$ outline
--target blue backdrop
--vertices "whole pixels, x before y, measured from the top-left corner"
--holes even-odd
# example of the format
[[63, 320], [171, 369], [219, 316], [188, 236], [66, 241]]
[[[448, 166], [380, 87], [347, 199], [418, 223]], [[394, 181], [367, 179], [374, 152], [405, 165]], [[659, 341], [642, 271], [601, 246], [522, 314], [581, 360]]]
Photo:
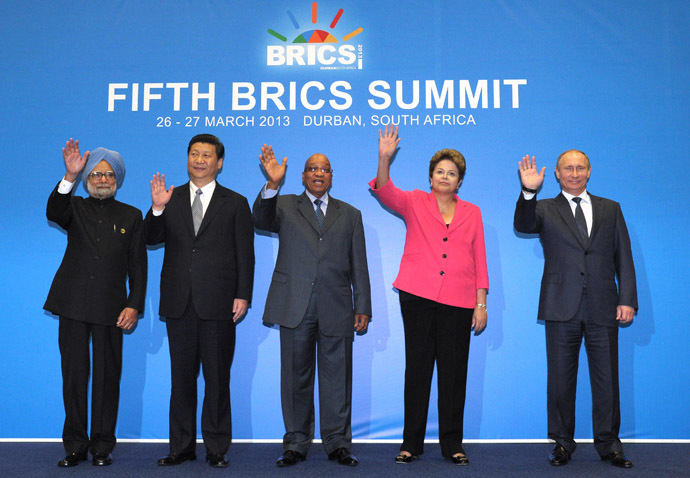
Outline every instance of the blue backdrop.
[[[689, 439], [690, 435], [687, 314], [689, 209], [686, 199], [690, 55], [690, 4], [685, 0], [615, 1], [506, 0], [487, 2], [439, 0], [362, 2], [343, 0], [113, 2], [5, 0], [0, 4], [3, 66], [0, 78], [4, 164], [0, 182], [2, 209], [2, 301], [0, 438], [49, 438], [61, 435], [63, 416], [56, 318], [41, 309], [65, 248], [66, 234], [45, 219], [46, 197], [65, 171], [59, 147], [70, 137], [79, 138], [84, 150], [104, 146], [122, 152], [128, 173], [117, 198], [146, 211], [150, 206], [149, 179], [160, 170], [174, 186], [186, 182], [186, 144], [194, 134], [210, 131], [226, 143], [227, 156], [218, 181], [253, 200], [264, 181], [258, 158], [261, 143], [273, 144], [277, 155], [290, 157], [284, 192], [299, 192], [302, 162], [315, 151], [328, 155], [335, 170], [333, 196], [351, 203], [363, 211], [375, 314], [369, 332], [355, 340], [353, 427], [355, 439], [400, 439], [402, 430], [404, 350], [398, 298], [392, 286], [403, 249], [404, 223], [379, 205], [365, 185], [377, 168], [377, 128], [390, 122], [401, 124], [402, 143], [391, 175], [402, 188], [428, 188], [427, 163], [434, 151], [448, 146], [460, 150], [469, 162], [460, 197], [482, 207], [490, 275], [489, 328], [472, 340], [465, 432], [466, 439], [537, 439], [546, 437], [546, 375], [543, 325], [535, 321], [543, 257], [538, 239], [517, 237], [511, 223], [518, 192], [517, 161], [527, 153], [549, 170], [541, 197], [553, 196], [560, 190], [552, 173], [557, 155], [569, 147], [584, 150], [593, 162], [589, 191], [621, 202], [630, 232], [638, 279], [640, 311], [631, 327], [620, 330], [620, 371], [623, 439]], [[260, 321], [278, 244], [276, 237], [256, 235], [255, 302], [240, 327], [232, 373], [233, 429], [237, 439], [276, 439], [283, 434], [279, 397], [279, 333]], [[163, 249], [149, 251], [149, 284], [145, 314], [134, 333], [126, 336], [118, 434], [119, 438], [167, 438], [170, 377], [167, 336], [157, 313]], [[575, 438], [591, 438], [591, 404], [586, 366], [582, 363]], [[435, 391], [430, 412], [428, 439], [437, 437]], [[293, 43], [300, 35], [309, 39], [313, 29], [330, 43]]]

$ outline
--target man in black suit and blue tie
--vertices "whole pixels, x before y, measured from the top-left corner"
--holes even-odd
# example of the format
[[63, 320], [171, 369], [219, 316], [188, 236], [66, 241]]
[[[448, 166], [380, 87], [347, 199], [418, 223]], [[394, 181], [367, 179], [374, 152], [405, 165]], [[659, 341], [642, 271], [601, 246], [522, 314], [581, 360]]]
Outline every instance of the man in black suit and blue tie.
[[538, 173], [534, 157], [525, 156], [519, 164], [522, 188], [515, 210], [514, 225], [518, 232], [539, 234], [545, 259], [539, 304], [538, 318], [545, 321], [548, 377], [547, 383], [548, 435], [556, 444], [548, 460], [555, 466], [566, 465], [576, 446], [574, 439], [576, 382], [580, 347], [584, 337], [589, 366], [592, 397], [594, 445], [601, 458], [620, 468], [632, 468], [632, 462], [625, 457], [619, 437], [620, 413], [618, 370], [618, 325], [632, 322], [637, 307], [636, 279], [629, 236], [620, 205], [616, 202], [589, 194], [585, 189], [592, 170], [588, 157], [581, 151], [569, 150], [559, 156], [555, 171], [562, 190], [555, 198], [536, 201], [536, 194], [544, 179], [545, 167]]
[[247, 199], [239, 194], [218, 184], [216, 178], [223, 165], [224, 147], [217, 137], [207, 134], [194, 136], [189, 143], [187, 165], [190, 182], [181, 186], [166, 188], [165, 175], [155, 174], [151, 183], [152, 207], [147, 214], [144, 222], [147, 245], [165, 243], [165, 253], [161, 276], [159, 315], [165, 317], [170, 351], [172, 384], [170, 403], [170, 454], [157, 461], [159, 466], [169, 466], [196, 459], [197, 376], [201, 365], [205, 383], [201, 425], [207, 460], [212, 467], [228, 467], [226, 453], [232, 440], [232, 426], [229, 381], [235, 343], [235, 324], [246, 312], [252, 295], [254, 267], [253, 225]]

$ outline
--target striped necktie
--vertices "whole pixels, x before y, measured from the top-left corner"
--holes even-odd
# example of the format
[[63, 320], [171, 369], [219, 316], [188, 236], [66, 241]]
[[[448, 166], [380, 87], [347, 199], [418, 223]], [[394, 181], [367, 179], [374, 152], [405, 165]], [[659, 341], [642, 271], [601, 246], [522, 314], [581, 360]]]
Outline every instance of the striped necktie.
[[313, 201], [316, 206], [315, 212], [318, 224], [321, 231], [323, 231], [323, 225], [325, 216], [324, 215], [323, 211], [320, 206], [323, 202], [322, 200], [318, 199], [317, 199]]

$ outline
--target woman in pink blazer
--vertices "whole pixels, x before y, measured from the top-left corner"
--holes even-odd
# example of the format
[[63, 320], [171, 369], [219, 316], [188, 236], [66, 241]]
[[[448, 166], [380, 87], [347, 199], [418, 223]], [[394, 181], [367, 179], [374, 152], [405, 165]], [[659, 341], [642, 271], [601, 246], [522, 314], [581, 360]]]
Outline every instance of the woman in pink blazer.
[[430, 389], [435, 361], [437, 365], [439, 436], [443, 456], [461, 466], [469, 463], [463, 448], [463, 419], [468, 359], [471, 330], [478, 334], [485, 328], [487, 321], [486, 301], [488, 282], [483, 226], [479, 207], [459, 199], [456, 193], [465, 175], [465, 160], [461, 153], [452, 149], [439, 150], [431, 159], [429, 167], [430, 193], [419, 190], [403, 191], [395, 186], [389, 176], [391, 160], [399, 143], [398, 127], [386, 127], [383, 133], [379, 129], [379, 157], [377, 177], [368, 184], [385, 205], [403, 216], [407, 227], [405, 246], [399, 273], [393, 285], [398, 289], [405, 333], [406, 368], [404, 397], [405, 407], [403, 442], [395, 463], [410, 463], [423, 453]]

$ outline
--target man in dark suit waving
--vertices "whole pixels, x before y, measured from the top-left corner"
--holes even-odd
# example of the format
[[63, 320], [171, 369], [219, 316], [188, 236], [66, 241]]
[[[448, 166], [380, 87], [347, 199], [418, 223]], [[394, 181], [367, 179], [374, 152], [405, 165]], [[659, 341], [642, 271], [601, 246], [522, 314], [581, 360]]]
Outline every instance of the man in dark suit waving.
[[284, 453], [277, 461], [278, 466], [290, 466], [304, 460], [314, 435], [314, 392], [315, 358], [318, 363], [321, 436], [328, 458], [344, 465], [357, 465], [358, 461], [350, 452], [351, 438], [352, 356], [353, 332], [366, 330], [371, 314], [370, 288], [361, 211], [328, 195], [332, 180], [332, 170], [328, 158], [322, 154], [313, 154], [306, 162], [302, 178], [306, 191], [300, 195], [278, 195], [278, 188], [285, 175], [287, 158], [278, 163], [271, 147], [264, 145], [260, 159], [268, 177], [268, 182], [255, 201], [252, 211], [256, 227], [279, 234], [279, 252], [264, 311], [263, 321], [280, 325], [281, 359], [281, 401], [286, 432], [284, 436]]
[[[63, 442], [67, 455], [57, 463], [61, 467], [72, 467], [87, 459], [87, 451], [91, 450], [93, 466], [107, 466], [113, 462], [111, 453], [115, 447], [123, 345], [123, 330], [131, 330], [137, 325], [138, 314], [144, 311], [147, 275], [147, 255], [144, 241], [141, 210], [115, 200], [116, 191], [122, 186], [125, 174], [124, 160], [119, 153], [101, 147], [81, 155], [78, 141], [70, 139], [63, 150], [66, 173], [51, 194], [47, 206], [47, 217], [67, 232], [67, 247], [61, 264], [54, 278], [44, 309], [59, 315], [59, 346], [61, 358], [65, 415]], [[80, 175], [89, 194], [88, 199], [74, 195], [75, 184]], [[92, 386], [91, 420], [88, 419], [88, 387], [90, 371]], [[90, 433], [86, 430], [90, 422]]]
[[549, 458], [552, 466], [566, 465], [576, 446], [574, 439], [576, 382], [580, 347], [584, 336], [589, 366], [592, 394], [594, 444], [602, 460], [608, 460], [615, 466], [629, 469], [633, 465], [624, 455], [619, 437], [620, 413], [618, 371], [618, 325], [632, 322], [637, 306], [636, 278], [628, 232], [619, 203], [592, 195], [585, 190], [592, 170], [588, 157], [580, 151], [570, 149], [559, 156], [555, 171], [562, 190], [556, 198], [537, 201], [535, 196], [544, 179], [544, 167], [538, 173], [534, 157], [525, 156], [519, 164], [522, 186], [522, 192], [517, 203], [514, 220], [515, 230], [524, 233], [538, 233], [544, 250], [545, 262], [540, 294], [538, 318], [545, 321], [548, 377], [547, 383], [548, 435], [556, 444]]
[[170, 349], [172, 385], [170, 404], [170, 454], [157, 462], [162, 466], [177, 465], [187, 460], [195, 460], [196, 433], [197, 377], [201, 363], [205, 382], [205, 391], [202, 412], [202, 434], [206, 450], [206, 459], [212, 467], [224, 467], [228, 465], [226, 454], [232, 438], [229, 380], [235, 344], [235, 322], [245, 314], [252, 296], [254, 267], [253, 228], [250, 210], [246, 198], [216, 182], [216, 177], [223, 164], [224, 146], [214, 135], [200, 134], [189, 142], [187, 168], [191, 182], [177, 188], [166, 188], [164, 175], [156, 174], [151, 182], [152, 206], [144, 221], [147, 245], [165, 243], [165, 255], [161, 274], [160, 315], [165, 317]]

